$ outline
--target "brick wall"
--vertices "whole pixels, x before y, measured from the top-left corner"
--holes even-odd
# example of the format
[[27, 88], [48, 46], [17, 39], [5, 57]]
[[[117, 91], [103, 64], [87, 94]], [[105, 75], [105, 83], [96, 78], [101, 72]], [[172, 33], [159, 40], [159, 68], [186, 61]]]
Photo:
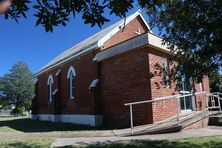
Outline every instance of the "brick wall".
[[114, 35], [109, 40], [104, 43], [104, 47], [100, 50], [104, 50], [112, 46], [120, 43], [130, 39], [139, 35], [134, 32], [139, 30], [137, 29], [139, 29], [141, 34], [148, 32], [148, 30], [141, 18], [139, 16], [137, 17], [129, 23], [122, 29], [119, 31]]
[[[120, 125], [124, 126], [129, 125], [130, 121], [129, 116], [129, 107], [124, 106], [125, 102], [126, 103], [137, 101], [146, 100], [150, 98], [149, 74], [148, 67], [147, 69], [148, 62], [147, 58], [147, 53], [145, 48], [141, 48], [129, 53], [121, 55], [120, 56], [103, 61], [100, 65], [101, 73], [101, 85], [102, 111], [104, 116], [104, 120], [105, 124]], [[138, 105], [134, 107], [133, 106], [134, 122], [135, 125], [141, 124], [152, 123], [152, 110], [151, 105]]]
[[209, 118], [206, 118], [202, 119], [194, 123], [193, 123], [190, 125], [184, 128], [183, 131], [186, 130], [200, 128], [208, 126], [209, 120]]
[[[204, 77], [201, 83], [197, 83], [196, 81], [195, 88], [195, 92], [199, 92], [203, 91], [210, 92], [209, 83], [208, 77], [206, 77], [208, 76]], [[201, 110], [205, 109], [207, 105], [206, 98], [205, 96], [197, 96], [196, 98], [197, 110]]]
[[[95, 53], [91, 53], [81, 56], [80, 58], [69, 61], [60, 66], [48, 71], [41, 74], [38, 77], [39, 82], [38, 85], [40, 89], [38, 91], [38, 99], [37, 103], [39, 108], [38, 109], [38, 113], [43, 114], [55, 114], [55, 105], [57, 105], [56, 107], [60, 110], [56, 109], [58, 113], [63, 114], [100, 114], [102, 113], [100, 93], [100, 85], [96, 90], [92, 91], [89, 90], [89, 86], [92, 80], [99, 77], [99, 73], [97, 73], [99, 70], [98, 64], [92, 61], [93, 58], [98, 51], [93, 52]], [[148, 31], [145, 25], [139, 16], [127, 24], [124, 29], [116, 33], [111, 39], [106, 42], [101, 50], [104, 50], [109, 47], [137, 36], [139, 36], [133, 32], [140, 30], [141, 33], [144, 33]], [[69, 100], [69, 90], [68, 86], [69, 82], [67, 78], [67, 73], [70, 66], [74, 67], [76, 71], [75, 84], [75, 95], [74, 93], [75, 99], [73, 100]], [[53, 90], [60, 88], [56, 98], [57, 99], [56, 104], [55, 101], [51, 102], [48, 101], [48, 97], [47, 82], [49, 75], [52, 75], [54, 79]], [[59, 69], [61, 72], [59, 76], [55, 76]], [[126, 118], [123, 114], [121, 118]], [[121, 76], [121, 70], [118, 75]], [[119, 113], [114, 116], [120, 115]], [[120, 104], [117, 101], [116, 104]], [[136, 108], [135, 112], [138, 110]], [[112, 116], [112, 113], [109, 114]], [[124, 102], [128, 102], [127, 100]], [[127, 114], [128, 117], [128, 111]]]
[[[163, 75], [160, 71], [160, 70], [156, 68], [156, 65], [160, 65], [161, 63], [165, 62], [170, 55], [167, 54], [154, 49], [149, 48], [148, 54], [149, 60], [149, 67], [151, 74], [151, 90], [152, 98], [156, 98], [164, 96], [170, 96], [175, 94], [176, 92], [176, 83], [172, 83], [171, 85], [167, 86], [166, 87], [163, 83]], [[155, 122], [160, 121], [167, 118], [172, 116], [176, 114], [176, 100], [175, 99], [164, 101], [153, 103], [153, 121]], [[172, 64], [170, 67], [173, 66]]]
[[[54, 113], [54, 101], [49, 103], [48, 98], [47, 82], [49, 75], [52, 75], [54, 80], [53, 86], [53, 90], [57, 89], [59, 87], [58, 84], [58, 77], [60, 76], [56, 76], [56, 74], [60, 69], [61, 71], [60, 75], [61, 79], [60, 88], [62, 88], [63, 89], [59, 89], [60, 99], [60, 103], [61, 113], [64, 114], [96, 114], [95, 112], [95, 108], [93, 102], [93, 93], [89, 89], [90, 83], [91, 85], [92, 80], [98, 78], [97, 71], [97, 66], [95, 62], [91, 62], [95, 54], [93, 52], [88, 54], [87, 54], [79, 58], [66, 63], [52, 70], [46, 72], [38, 76], [39, 86], [38, 97], [39, 113], [42, 114], [47, 114]], [[69, 97], [69, 81], [67, 78], [67, 74], [70, 67], [70, 65], [74, 67], [76, 72], [75, 83], [74, 100], [70, 100]]]
[[[130, 121], [129, 116], [129, 107], [123, 105], [126, 103], [145, 100], [148, 100], [163, 96], [167, 96], [175, 94], [176, 90], [176, 86], [173, 82], [171, 86], [165, 87], [162, 83], [163, 76], [155, 69], [155, 64], [163, 61], [169, 56], [165, 53], [148, 47], [142, 47], [106, 60], [99, 63], [93, 62], [93, 59], [98, 50], [84, 55], [63, 64], [58, 67], [43, 73], [38, 76], [38, 86], [39, 90], [37, 90], [38, 96], [37, 102], [38, 114], [55, 114], [55, 101], [49, 103], [48, 98], [47, 81], [50, 74], [54, 79], [53, 90], [60, 88], [57, 97], [56, 108], [59, 108], [58, 114], [102, 114], [104, 118], [104, 123], [108, 125], [129, 126]], [[140, 125], [160, 121], [176, 114], [176, 104], [175, 100], [170, 100], [153, 104], [138, 105], [133, 107], [134, 125]], [[139, 36], [133, 32], [140, 30], [142, 34], [148, 31], [141, 19], [138, 17], [127, 25], [123, 31], [120, 31], [109, 40], [101, 50], [104, 50], [109, 47], [134, 37]], [[76, 70], [74, 100], [69, 100], [69, 82], [67, 78], [68, 69], [72, 65]], [[97, 89], [93, 91], [88, 89], [92, 80], [98, 78], [100, 79]], [[206, 77], [203, 81], [204, 89], [208, 91], [209, 87], [208, 78]], [[204, 99], [202, 98], [198, 100], [200, 103], [199, 108], [204, 108]], [[57, 70], [61, 70], [60, 76], [56, 76]], [[200, 85], [196, 84], [196, 91], [198, 91]]]
[[[52, 74], [54, 79], [53, 89], [58, 88], [58, 79], [55, 75], [58, 70], [61, 69], [61, 88], [59, 93], [61, 94], [60, 102], [61, 114], [103, 114], [104, 118], [104, 123], [108, 125], [129, 126], [130, 121], [129, 114], [129, 107], [124, 106], [125, 103], [146, 100], [163, 96], [173, 95], [177, 92], [175, 83], [172, 83], [170, 86], [166, 87], [162, 84], [163, 75], [159, 73], [155, 67], [156, 63], [160, 63], [170, 55], [148, 47], [144, 47], [103, 61], [98, 65], [91, 61], [95, 54], [90, 53], [79, 58], [71, 61], [46, 73], [41, 74], [38, 78], [40, 90], [38, 94], [39, 100], [39, 113], [47, 114], [48, 113], [54, 113], [54, 102], [50, 103], [48, 102], [47, 89], [47, 80], [49, 75]], [[176, 114], [176, 102], [172, 98], [172, 100], [150, 104], [140, 105], [133, 106], [134, 125], [146, 124], [163, 120]], [[75, 100], [69, 100], [67, 73], [70, 66], [74, 67], [76, 71], [75, 92]], [[95, 93], [96, 95], [89, 90], [89, 86], [92, 80], [97, 78], [100, 77], [100, 82], [99, 89]], [[209, 90], [208, 79], [207, 77], [203, 80], [204, 90]], [[195, 90], [200, 92], [200, 85], [195, 83]], [[203, 105], [205, 100], [206, 99], [201, 99]]]
[[[163, 74], [157, 69], [155, 65], [164, 62], [170, 55], [160, 51], [153, 49], [149, 49], [149, 66], [151, 73], [152, 77], [151, 78], [151, 90], [152, 98], [155, 98], [165, 96], [170, 96], [178, 93], [178, 89], [176, 86], [176, 82], [172, 82], [171, 85], [170, 85], [166, 87], [163, 83]], [[176, 99], [172, 99], [168, 101], [162, 101], [157, 103], [153, 103], [153, 121], [155, 122], [163, 120], [174, 115], [176, 115]], [[197, 110], [202, 110], [206, 108], [206, 100], [205, 96], [197, 96], [196, 99], [196, 104]], [[202, 82], [203, 88], [202, 92], [203, 91], [205, 91], [209, 92], [209, 84], [208, 77], [205, 77]], [[200, 92], [201, 90], [201, 86], [198, 82], [194, 82], [195, 88], [195, 92]], [[175, 63], [171, 63], [170, 68], [172, 68], [173, 67]], [[178, 105], [181, 106], [179, 101]], [[181, 111], [179, 108], [179, 112]]]

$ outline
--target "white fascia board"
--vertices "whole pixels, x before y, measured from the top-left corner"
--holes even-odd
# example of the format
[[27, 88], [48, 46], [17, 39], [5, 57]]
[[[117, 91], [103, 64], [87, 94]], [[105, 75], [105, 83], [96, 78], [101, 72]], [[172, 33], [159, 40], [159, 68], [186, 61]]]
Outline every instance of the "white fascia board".
[[70, 61], [70, 60], [82, 55], [83, 54], [89, 52], [89, 51], [94, 49], [101, 48], [96, 45], [98, 44], [94, 44], [94, 45], [84, 50], [69, 57], [64, 59], [65, 60], [62, 60], [56, 64], [55, 64], [51, 66], [36, 73], [33, 75], [37, 76], [42, 73], [49, 70], [54, 68], [60, 65], [69, 61]]
[[148, 44], [148, 36], [147, 34], [143, 34], [143, 35], [137, 37], [120, 44], [117, 45], [101, 52], [97, 53], [95, 57], [94, 58], [97, 62], [101, 61], [113, 56], [118, 55], [125, 52], [129, 51], [129, 50], [137, 48], [142, 46]]
[[160, 49], [163, 51], [170, 53], [171, 51], [166, 47], [168, 46], [163, 44], [163, 39], [151, 33], [146, 33], [127, 41], [117, 45], [109, 48], [96, 54], [96, 55], [93, 59], [93, 60], [98, 62], [109, 58], [120, 54], [131, 50], [136, 48], [141, 47], [146, 45]]
[[[147, 23], [145, 19], [141, 13], [139, 15], [148, 29], [150, 33], [153, 33], [151, 29], [150, 28], [150, 27]], [[141, 12], [141, 11], [140, 10], [140, 12]]]
[[168, 52], [170, 52], [170, 49], [166, 46], [168, 45], [164, 44], [163, 45], [164, 41], [160, 36], [159, 38], [157, 35], [150, 33], [148, 33], [148, 44], [155, 47], [162, 49]]
[[140, 16], [146, 26], [148, 30], [152, 33], [152, 31], [151, 31], [149, 26], [145, 20], [141, 13], [142, 13], [141, 10], [139, 10], [127, 18], [126, 19], [125, 23], [124, 20], [120, 25], [115, 28], [109, 33], [107, 34], [102, 38], [98, 41], [98, 46], [101, 47], [102, 47], [107, 40], [108, 40], [120, 30], [125, 26], [123, 25], [126, 25], [138, 16]]
[[[97, 45], [98, 47], [102, 47], [106, 41], [107, 41], [121, 29], [122, 29], [122, 28], [124, 24], [124, 22], [122, 23], [117, 27], [115, 28], [110, 32], [98, 41]], [[127, 25], [127, 22], [126, 23]]]

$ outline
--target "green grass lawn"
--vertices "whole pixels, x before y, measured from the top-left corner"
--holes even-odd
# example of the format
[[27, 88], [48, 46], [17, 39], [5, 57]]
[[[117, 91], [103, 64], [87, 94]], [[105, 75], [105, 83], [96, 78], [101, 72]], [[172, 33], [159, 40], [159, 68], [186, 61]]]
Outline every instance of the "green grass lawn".
[[17, 132], [33, 133], [34, 132], [42, 132], [61, 131], [74, 131], [93, 130], [105, 130], [112, 129], [112, 127], [93, 127], [82, 125], [73, 124], [65, 123], [56, 123], [44, 121], [36, 121], [26, 118], [22, 118], [11, 117], [7, 118], [0, 118], [0, 133]]
[[52, 139], [31, 139], [33, 140], [17, 141], [0, 141], [0, 148], [49, 148], [51, 145], [53, 141]]
[[[222, 136], [217, 136], [219, 137], [214, 137], [196, 138], [192, 138], [177, 140], [170, 140], [152, 141], [143, 141], [145, 140], [137, 141], [129, 141], [113, 142], [103, 143], [99, 143], [88, 145], [82, 145], [77, 147], [88, 148], [222, 148]], [[68, 146], [65, 148], [75, 148], [75, 146]]]
[[[139, 141], [140, 140], [134, 141], [126, 141], [116, 142], [98, 143], [89, 145], [85, 145], [83, 144], [77, 147], [84, 148], [222, 148], [222, 136], [217, 136], [219, 137], [214, 137], [196, 138], [192, 138], [176, 140], [166, 140], [156, 141], [158, 140], [151, 141], [147, 141], [143, 140]], [[31, 139], [33, 140], [17, 141], [0, 141], [0, 147], [15, 148], [49, 148], [53, 142], [53, 140], [51, 139]], [[77, 148], [75, 147], [77, 146], [67, 146], [64, 148]]]
[[[45, 140], [43, 137], [35, 137], [35, 139], [28, 134], [29, 140], [22, 138], [19, 139], [21, 132], [28, 133], [42, 132], [61, 131], [70, 131], [93, 130], [98, 130], [111, 129], [106, 127], [93, 128], [89, 126], [71, 124], [63, 123], [54, 123], [50, 122], [34, 121], [27, 118], [0, 118], [0, 136], [4, 136], [4, 133], [9, 133], [10, 137], [14, 137], [12, 136], [15, 135], [14, 140], [9, 138], [0, 140], [0, 148], [28, 148], [49, 148], [53, 141], [53, 139], [47, 139], [51, 137], [47, 136]], [[196, 138], [192, 138], [177, 140], [171, 140], [151, 141], [147, 141], [143, 140], [139, 141], [127, 141], [115, 142], [99, 143], [87, 145], [88, 144], [83, 144], [79, 147], [90, 148], [163, 148], [203, 148], [222, 148], [222, 136], [218, 136], [216, 137]], [[75, 146], [73, 146], [66, 146], [71, 148]], [[18, 132], [20, 134], [14, 134]]]
[[17, 131], [7, 126], [3, 126], [1, 127], [0, 128], [0, 133], [6, 133], [17, 132]]

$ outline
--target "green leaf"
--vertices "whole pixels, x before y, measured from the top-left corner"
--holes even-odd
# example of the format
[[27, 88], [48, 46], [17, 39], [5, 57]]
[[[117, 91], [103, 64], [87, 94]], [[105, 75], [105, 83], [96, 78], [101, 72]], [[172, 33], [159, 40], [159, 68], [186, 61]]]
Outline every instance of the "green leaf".
[[43, 18], [39, 18], [36, 23], [36, 27], [37, 26], [41, 23], [42, 19]]

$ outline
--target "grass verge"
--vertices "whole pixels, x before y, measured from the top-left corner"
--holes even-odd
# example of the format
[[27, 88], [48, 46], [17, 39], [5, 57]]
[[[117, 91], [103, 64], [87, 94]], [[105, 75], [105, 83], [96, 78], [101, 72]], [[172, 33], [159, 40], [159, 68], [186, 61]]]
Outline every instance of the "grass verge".
[[33, 140], [17, 141], [7, 141], [3, 140], [5, 141], [0, 141], [0, 147], [3, 148], [50, 148], [50, 147], [53, 142], [53, 140], [51, 139], [31, 139]]
[[6, 133], [17, 132], [17, 131], [13, 129], [6, 126], [2, 126], [1, 128], [0, 126], [0, 133]]
[[[176, 140], [164, 140], [156, 141], [158, 140], [152, 141], [139, 140], [129, 141], [111, 142], [104, 143], [86, 144], [82, 144], [79, 146], [77, 147], [88, 148], [222, 148], [222, 136], [217, 136], [219, 137], [213, 137], [195, 138], [191, 138]], [[74, 148], [77, 146], [68, 146], [65, 148]]]

